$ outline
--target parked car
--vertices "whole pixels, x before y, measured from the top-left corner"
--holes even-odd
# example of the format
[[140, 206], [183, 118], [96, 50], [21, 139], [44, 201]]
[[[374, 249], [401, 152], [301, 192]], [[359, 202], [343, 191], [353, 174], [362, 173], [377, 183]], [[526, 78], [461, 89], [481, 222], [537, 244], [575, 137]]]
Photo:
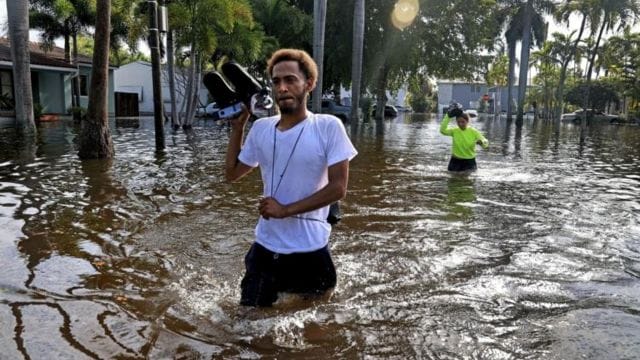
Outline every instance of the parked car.
[[[587, 113], [590, 119], [594, 121], [605, 122], [619, 122], [620, 118], [618, 115], [608, 114], [598, 110], [588, 109]], [[583, 109], [580, 109], [570, 113], [566, 113], [561, 115], [561, 121], [570, 122], [579, 122], [585, 117], [585, 113]]]
[[[384, 112], [384, 116], [387, 117], [397, 117], [398, 115], [398, 111], [396, 107], [391, 105], [385, 105]], [[375, 118], [376, 114], [376, 104], [374, 104], [372, 108], [373, 110], [373, 115]]]
[[[321, 113], [334, 115], [340, 119], [344, 122], [347, 122], [351, 115], [351, 106], [343, 105], [339, 104], [334, 100], [326, 99], [321, 100]], [[310, 110], [312, 107], [312, 102], [313, 101], [309, 100], [307, 106]]]
[[469, 109], [464, 111], [468, 114], [468, 116], [471, 118], [476, 118], [478, 116], [478, 112], [474, 109]]
[[207, 106], [197, 108], [196, 112], [196, 116], [199, 117], [207, 117], [217, 119], [219, 115], [218, 116], [218, 111], [221, 110], [217, 105], [215, 102], [213, 102], [206, 105]]
[[398, 111], [401, 112], [412, 112], [413, 110], [411, 106], [405, 106], [397, 105], [399, 106], [395, 106]]

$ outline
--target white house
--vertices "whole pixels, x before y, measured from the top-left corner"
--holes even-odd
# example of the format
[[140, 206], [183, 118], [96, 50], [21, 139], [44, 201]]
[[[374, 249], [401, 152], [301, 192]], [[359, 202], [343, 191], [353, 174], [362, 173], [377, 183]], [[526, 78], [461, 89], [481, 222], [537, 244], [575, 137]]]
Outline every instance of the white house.
[[[396, 92], [395, 94], [387, 90], [386, 95], [388, 99], [387, 104], [397, 106], [406, 106], [406, 99], [408, 92], [407, 86], [405, 85]], [[351, 98], [352, 96], [351, 89], [347, 89], [341, 86], [340, 91], [340, 96], [341, 104], [351, 106]]]
[[438, 94], [438, 107], [439, 111], [449, 106], [450, 102], [453, 101], [460, 103], [465, 109], [477, 109], [479, 105], [480, 101], [483, 96], [488, 95], [488, 88], [485, 82], [473, 82], [454, 80], [437, 80]]
[[[138, 93], [139, 111], [140, 115], [146, 115], [153, 114], [153, 96], [152, 67], [151, 63], [143, 61], [137, 61], [122, 66], [114, 72], [115, 80], [115, 92]], [[163, 66], [162, 73], [162, 85], [163, 105], [166, 112], [171, 111], [171, 106], [167, 70]], [[183, 106], [184, 86], [187, 79], [183, 76], [176, 74], [176, 98], [178, 111], [184, 111]], [[208, 92], [200, 80], [199, 85], [198, 97], [201, 104], [206, 105], [208, 102]]]
[[[80, 84], [79, 105], [86, 108], [88, 104], [88, 99], [91, 88], [92, 58], [84, 55], [78, 55], [78, 65], [73, 65], [65, 60], [64, 48], [54, 47], [43, 51], [39, 43], [30, 42], [29, 46], [33, 101], [41, 106], [43, 113], [63, 115], [68, 115], [72, 106], [72, 99], [74, 92], [72, 80], [75, 76], [79, 76]], [[13, 104], [15, 91], [13, 81], [11, 46], [8, 38], [0, 37], [0, 117], [15, 118]], [[109, 66], [108, 101], [108, 111], [110, 115], [115, 112], [114, 85], [115, 66]]]

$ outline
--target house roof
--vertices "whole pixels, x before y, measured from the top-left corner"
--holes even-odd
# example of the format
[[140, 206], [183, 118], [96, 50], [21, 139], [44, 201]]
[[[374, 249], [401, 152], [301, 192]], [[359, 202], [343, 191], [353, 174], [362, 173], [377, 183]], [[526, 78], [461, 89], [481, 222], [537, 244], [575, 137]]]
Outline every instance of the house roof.
[[486, 83], [481, 81], [477, 81], [457, 80], [444, 79], [440, 80], [437, 80], [437, 84], [455, 84], [460, 85], [458, 84], [467, 85], [486, 85]]
[[[59, 47], [54, 46], [52, 49], [46, 51], [41, 48], [40, 43], [31, 42], [29, 43], [30, 55], [30, 61], [32, 65], [36, 65], [70, 69], [74, 69], [77, 67], [65, 61], [64, 49]], [[12, 62], [10, 47], [10, 40], [5, 37], [0, 37], [0, 61]], [[78, 54], [78, 61], [79, 65], [86, 65], [91, 66], [92, 62], [92, 58], [84, 55]]]

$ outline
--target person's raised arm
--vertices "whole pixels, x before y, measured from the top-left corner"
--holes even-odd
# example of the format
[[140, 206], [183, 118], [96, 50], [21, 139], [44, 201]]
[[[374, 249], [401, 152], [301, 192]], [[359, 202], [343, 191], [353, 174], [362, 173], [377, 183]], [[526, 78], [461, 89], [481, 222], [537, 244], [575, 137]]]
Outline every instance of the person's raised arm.
[[231, 131], [227, 151], [225, 165], [225, 178], [227, 182], [233, 182], [239, 179], [251, 171], [253, 168], [239, 161], [238, 156], [242, 147], [245, 127], [250, 115], [249, 111], [245, 108], [243, 112], [236, 118], [229, 120], [231, 125]]
[[448, 127], [450, 119], [449, 114], [447, 113], [445, 113], [444, 117], [441, 122], [440, 127], [440, 133], [444, 135], [450, 135], [453, 133], [452, 132]]

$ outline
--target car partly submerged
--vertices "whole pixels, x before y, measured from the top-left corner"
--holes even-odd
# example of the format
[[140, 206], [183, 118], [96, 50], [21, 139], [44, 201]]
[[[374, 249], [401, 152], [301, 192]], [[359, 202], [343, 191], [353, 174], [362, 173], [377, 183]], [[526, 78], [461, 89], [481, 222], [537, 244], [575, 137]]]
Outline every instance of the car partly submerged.
[[619, 115], [609, 114], [603, 112], [599, 110], [588, 109], [586, 113], [583, 109], [579, 109], [575, 111], [570, 113], [566, 113], [561, 115], [561, 121], [568, 122], [581, 122], [583, 118], [587, 115], [590, 120], [600, 122], [609, 122], [607, 123], [615, 122], [619, 122], [621, 119]]
[[207, 106], [200, 107], [196, 109], [196, 116], [199, 117], [203, 117], [212, 118], [216, 121], [219, 117], [219, 116], [218, 112], [222, 109], [219, 108], [215, 102], [213, 102], [206, 105]]

